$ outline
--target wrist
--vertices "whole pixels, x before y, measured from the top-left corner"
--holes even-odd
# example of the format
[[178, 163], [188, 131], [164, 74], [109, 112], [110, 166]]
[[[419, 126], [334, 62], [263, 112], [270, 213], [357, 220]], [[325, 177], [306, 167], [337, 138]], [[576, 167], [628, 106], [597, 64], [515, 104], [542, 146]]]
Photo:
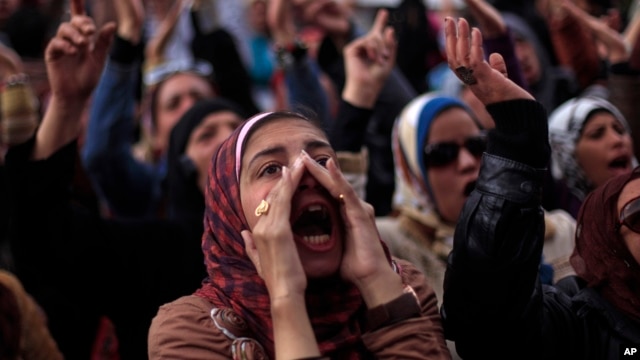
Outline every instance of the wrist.
[[140, 41], [140, 32], [135, 25], [124, 22], [118, 26], [117, 33], [120, 38], [129, 42], [133, 45], [137, 45]]
[[295, 41], [284, 43], [280, 43], [275, 46], [275, 50], [276, 58], [279, 67], [283, 68], [287, 68], [291, 66], [305, 57], [308, 51], [308, 47], [305, 43], [298, 39], [293, 40]]
[[390, 301], [396, 298], [402, 294], [404, 290], [404, 286], [401, 277], [390, 267], [385, 267], [384, 270], [361, 279], [356, 283], [368, 308], [372, 308]]
[[349, 103], [354, 106], [361, 108], [368, 109], [373, 109], [379, 92], [374, 85], [354, 84], [353, 82], [347, 81], [343, 90], [342, 95], [343, 100]]
[[47, 107], [54, 108], [57, 115], [73, 117], [83, 112], [87, 103], [88, 99], [83, 97], [75, 96], [66, 96], [59, 94], [52, 93], [48, 101]]
[[270, 305], [272, 314], [282, 313], [286, 313], [291, 307], [295, 307], [301, 304], [306, 310], [305, 303], [305, 297], [303, 292], [299, 294], [293, 294], [274, 296], [270, 296]]

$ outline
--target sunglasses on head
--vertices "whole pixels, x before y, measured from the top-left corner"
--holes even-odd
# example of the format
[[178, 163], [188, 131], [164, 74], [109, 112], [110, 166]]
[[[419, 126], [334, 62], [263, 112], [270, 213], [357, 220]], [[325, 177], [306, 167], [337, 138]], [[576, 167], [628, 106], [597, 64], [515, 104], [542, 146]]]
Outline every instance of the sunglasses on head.
[[465, 148], [475, 157], [481, 157], [486, 148], [487, 142], [485, 134], [478, 136], [470, 137], [465, 140], [462, 146], [455, 142], [444, 142], [428, 144], [424, 147], [424, 162], [426, 167], [436, 167], [449, 165], [457, 159], [461, 147]]
[[619, 219], [616, 228], [616, 232], [624, 225], [634, 232], [640, 233], [640, 196], [632, 199], [627, 202], [623, 207], [620, 213]]

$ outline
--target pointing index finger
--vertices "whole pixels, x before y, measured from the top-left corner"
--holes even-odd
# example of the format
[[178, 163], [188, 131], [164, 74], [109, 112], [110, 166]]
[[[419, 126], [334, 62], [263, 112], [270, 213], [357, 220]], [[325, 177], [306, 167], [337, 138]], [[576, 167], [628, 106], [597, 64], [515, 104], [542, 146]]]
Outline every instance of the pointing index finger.
[[373, 32], [377, 32], [381, 34], [382, 34], [387, 24], [388, 18], [388, 11], [384, 9], [380, 9], [377, 13], [371, 28], [372, 33]]
[[81, 15], [85, 15], [85, 1], [83, 0], [71, 0], [70, 2], [70, 6], [71, 16]]

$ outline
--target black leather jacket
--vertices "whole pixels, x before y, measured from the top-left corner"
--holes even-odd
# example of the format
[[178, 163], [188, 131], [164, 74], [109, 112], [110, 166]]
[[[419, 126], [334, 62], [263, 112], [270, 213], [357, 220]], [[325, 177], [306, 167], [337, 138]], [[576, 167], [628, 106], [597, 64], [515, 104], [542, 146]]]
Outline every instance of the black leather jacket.
[[[625, 347], [640, 347], [640, 325], [631, 321], [616, 310], [593, 289], [584, 287], [584, 282], [576, 277], [567, 278], [555, 286], [542, 286], [538, 280], [538, 268], [544, 237], [544, 219], [540, 196], [544, 170], [505, 157], [487, 153], [483, 158], [476, 190], [470, 195], [457, 226], [454, 241], [454, 247], [449, 257], [444, 287], [443, 305], [441, 309], [446, 338], [455, 341], [458, 354], [465, 359], [619, 359]], [[522, 150], [502, 139], [498, 146], [504, 155], [510, 146], [517, 152]], [[505, 133], [500, 128], [499, 113], [495, 111], [496, 131]], [[538, 115], [521, 112], [521, 118]], [[540, 134], [538, 141], [546, 141]]]

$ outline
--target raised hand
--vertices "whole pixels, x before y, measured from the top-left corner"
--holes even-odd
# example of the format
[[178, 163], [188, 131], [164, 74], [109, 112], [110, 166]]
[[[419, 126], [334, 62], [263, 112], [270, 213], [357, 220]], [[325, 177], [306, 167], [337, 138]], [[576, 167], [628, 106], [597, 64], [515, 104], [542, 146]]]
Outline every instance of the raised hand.
[[489, 39], [498, 37], [506, 33], [507, 29], [507, 26], [499, 12], [495, 7], [485, 0], [465, 0], [465, 3], [470, 12], [478, 23], [481, 30], [485, 38]]
[[370, 31], [365, 35], [354, 40], [345, 47], [343, 52], [345, 61], [346, 82], [342, 94], [344, 100], [356, 106], [367, 108], [373, 108], [376, 100], [395, 63], [397, 47], [392, 27], [387, 26], [388, 14], [387, 10], [379, 10]]
[[59, 27], [56, 35], [49, 42], [45, 51], [45, 59], [50, 87], [51, 95], [50, 101], [41, 124], [37, 131], [36, 142], [32, 155], [32, 159], [43, 159], [48, 157], [64, 145], [78, 137], [81, 123], [81, 115], [101, 75], [116, 26], [115, 22], [107, 23], [98, 32], [92, 19], [84, 14], [84, 0], [71, 0], [71, 18], [69, 22], [62, 23]]
[[291, 0], [271, 0], [268, 2], [267, 17], [267, 24], [274, 42], [279, 45], [284, 46], [293, 43], [295, 39], [297, 31], [295, 26], [292, 7]]
[[589, 29], [596, 38], [605, 47], [606, 56], [610, 63], [617, 63], [627, 61], [630, 56], [630, 46], [627, 47], [624, 36], [604, 21], [591, 15], [570, 1], [562, 1], [561, 6], [562, 8], [581, 22], [585, 26]]
[[334, 39], [341, 38], [345, 38], [349, 34], [351, 11], [345, 5], [335, 0], [293, 0], [297, 14], [298, 19], [303, 23], [317, 26], [324, 31]]
[[164, 62], [164, 52], [182, 12], [189, 2], [185, 0], [176, 0], [170, 7], [162, 21], [146, 46], [145, 51], [146, 66], [154, 66]]
[[100, 77], [116, 26], [114, 23], [107, 23], [98, 32], [92, 19], [85, 15], [84, 0], [71, 0], [71, 18], [69, 22], [62, 23], [59, 27], [56, 36], [51, 39], [45, 51], [45, 59], [52, 95], [64, 100], [84, 102], [89, 98]]
[[124, 39], [129, 41], [134, 44], [139, 44], [142, 34], [142, 28], [144, 20], [144, 8], [141, 0], [114, 0], [114, 3], [118, 22], [117, 31], [119, 36]]
[[445, 35], [447, 60], [449, 67], [461, 81], [468, 85], [470, 89], [483, 104], [487, 105], [502, 101], [517, 99], [534, 99], [532, 95], [513, 82], [508, 79], [504, 60], [500, 54], [496, 53], [491, 54], [488, 63], [485, 59], [482, 44], [482, 35], [479, 29], [475, 28], [471, 30], [466, 19], [460, 17], [457, 22], [448, 16], [445, 20]]

